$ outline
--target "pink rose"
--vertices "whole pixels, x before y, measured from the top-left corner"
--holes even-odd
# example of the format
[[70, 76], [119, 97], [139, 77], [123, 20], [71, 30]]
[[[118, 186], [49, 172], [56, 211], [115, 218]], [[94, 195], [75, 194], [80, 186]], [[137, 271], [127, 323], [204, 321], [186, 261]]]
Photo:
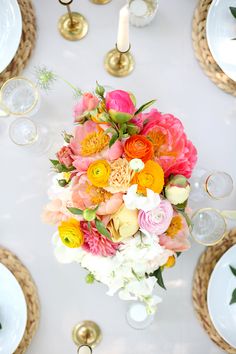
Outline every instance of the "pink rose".
[[106, 95], [105, 101], [107, 110], [109, 113], [113, 121], [117, 123], [123, 123], [128, 121], [133, 117], [136, 110], [135, 105], [135, 99], [133, 95], [127, 92], [120, 90], [116, 90], [114, 91], [108, 92]]
[[57, 154], [58, 159], [60, 163], [64, 165], [68, 168], [71, 167], [73, 162], [72, 155], [73, 154], [71, 148], [68, 146], [63, 146], [59, 152]]
[[73, 116], [74, 116], [76, 122], [78, 122], [80, 121], [82, 116], [85, 112], [94, 110], [98, 105], [99, 103], [99, 101], [97, 97], [90, 93], [84, 93], [79, 103], [77, 103], [74, 107], [74, 112]]
[[173, 215], [173, 209], [169, 201], [166, 200], [162, 200], [158, 207], [147, 212], [141, 210], [139, 211], [138, 220], [140, 227], [140, 229], [144, 230], [151, 234], [158, 236], [165, 232], [168, 228], [172, 219]]
[[162, 114], [155, 109], [152, 109], [149, 113], [145, 115], [148, 122], [140, 133], [150, 138], [154, 145], [155, 161], [159, 163], [162, 167], [166, 178], [172, 174], [180, 174], [189, 179], [197, 160], [197, 151], [192, 142], [188, 140], [182, 124], [179, 119], [170, 114]]

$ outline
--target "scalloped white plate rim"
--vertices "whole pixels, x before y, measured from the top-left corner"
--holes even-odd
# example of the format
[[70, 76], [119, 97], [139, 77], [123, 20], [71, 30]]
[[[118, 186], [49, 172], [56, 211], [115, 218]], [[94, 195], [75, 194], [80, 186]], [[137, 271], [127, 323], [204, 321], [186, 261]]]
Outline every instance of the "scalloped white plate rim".
[[20, 41], [22, 32], [22, 18], [20, 8], [17, 0], [0, 0], [0, 73], [6, 68], [14, 57], [17, 50], [19, 46]]
[[[208, 284], [207, 297], [207, 302], [209, 314], [212, 322], [215, 328], [222, 338], [229, 344], [234, 348], [236, 348], [236, 304], [230, 305], [229, 304], [232, 294], [233, 289], [236, 288], [236, 277], [232, 273], [229, 267], [229, 265], [236, 267], [236, 243], [224, 253], [217, 263], [212, 273]], [[218, 286], [220, 282], [222, 286]], [[233, 321], [233, 317], [235, 318]]]
[[25, 297], [22, 289], [20, 285], [15, 277], [9, 269], [4, 265], [0, 262], [0, 282], [6, 280], [7, 286], [1, 285], [0, 300], [0, 317], [3, 316], [0, 319], [2, 323], [2, 328], [0, 331], [0, 354], [7, 354], [15, 352], [17, 348], [23, 337], [25, 330], [27, 322], [27, 306]]
[[236, 0], [213, 0], [209, 8], [207, 18], [206, 25], [206, 29], [207, 41], [212, 55], [215, 60], [225, 74], [230, 78], [236, 82], [236, 40], [231, 40], [232, 38], [236, 38], [236, 20], [230, 12], [229, 7], [231, 6], [236, 7]]

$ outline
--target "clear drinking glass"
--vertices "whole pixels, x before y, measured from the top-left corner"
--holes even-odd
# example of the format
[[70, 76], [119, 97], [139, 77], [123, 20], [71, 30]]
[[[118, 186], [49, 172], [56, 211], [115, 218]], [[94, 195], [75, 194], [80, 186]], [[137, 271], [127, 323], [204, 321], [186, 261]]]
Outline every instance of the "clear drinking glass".
[[136, 301], [138, 302], [133, 302], [129, 307], [126, 316], [127, 321], [130, 326], [135, 329], [144, 329], [150, 325], [152, 323], [154, 319], [154, 315], [150, 314], [147, 313], [146, 307], [144, 303], [140, 302]]
[[46, 152], [50, 148], [51, 144], [49, 137], [49, 132], [46, 126], [37, 124], [28, 118], [22, 117], [24, 118], [19, 118], [14, 121], [10, 124], [9, 131], [9, 136], [12, 142], [17, 145], [25, 148], [35, 153], [40, 154]]
[[6, 81], [3, 85], [0, 90], [0, 106], [2, 111], [7, 115], [26, 116], [31, 116], [37, 112], [39, 108], [39, 92], [37, 88], [33, 82], [26, 78], [22, 77], [15, 77]]
[[228, 196], [232, 193], [233, 189], [233, 180], [231, 176], [227, 173], [222, 171], [215, 171], [209, 172], [203, 171], [195, 172], [191, 180], [191, 188], [190, 199], [197, 202], [203, 200], [207, 197], [213, 199], [222, 199]]
[[211, 208], [203, 208], [205, 209], [200, 209], [196, 211], [193, 215], [191, 219], [192, 223], [191, 234], [197, 242], [206, 246], [211, 246], [216, 244], [222, 240], [226, 233], [227, 229], [226, 221], [222, 214], [218, 210]]
[[151, 22], [154, 18], [157, 12], [159, 4], [159, 0], [128, 0], [128, 4], [130, 12], [130, 22], [133, 26], [138, 27], [142, 27], [146, 26], [151, 23]]

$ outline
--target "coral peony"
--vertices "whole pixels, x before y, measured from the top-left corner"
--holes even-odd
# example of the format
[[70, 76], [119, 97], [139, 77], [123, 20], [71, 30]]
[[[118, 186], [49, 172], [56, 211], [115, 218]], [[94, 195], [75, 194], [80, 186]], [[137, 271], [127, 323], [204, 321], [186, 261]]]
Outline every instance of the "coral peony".
[[72, 200], [73, 206], [83, 210], [89, 208], [93, 208], [99, 206], [97, 213], [99, 215], [109, 215], [115, 213], [119, 209], [123, 202], [123, 193], [118, 193], [112, 194], [105, 190], [106, 189], [96, 187], [91, 184], [88, 179], [86, 175], [82, 175], [82, 176], [74, 178], [72, 186]]
[[183, 126], [179, 119], [170, 114], [162, 114], [155, 109], [153, 109], [146, 115], [148, 122], [144, 127], [141, 133], [150, 139], [154, 146], [154, 153], [155, 159], [162, 167], [165, 173], [166, 178], [172, 174], [180, 174], [188, 178], [190, 177], [197, 160], [197, 152], [192, 142], [187, 139]]
[[160, 245], [165, 247], [167, 249], [172, 250], [175, 252], [182, 252], [189, 249], [190, 248], [190, 244], [188, 240], [189, 230], [188, 226], [185, 219], [181, 214], [175, 213], [172, 219], [169, 227], [164, 234], [163, 234], [159, 237], [159, 241]]
[[95, 255], [105, 256], [111, 256], [115, 255], [117, 249], [118, 249], [119, 245], [118, 243], [114, 243], [104, 236], [99, 233], [96, 228], [94, 222], [91, 222], [91, 226], [89, 229], [88, 224], [88, 223], [84, 221], [83, 220], [80, 224], [83, 234], [84, 238], [84, 242], [82, 248], [86, 251]]
[[142, 210], [139, 211], [138, 220], [141, 229], [145, 232], [145, 231], [151, 234], [156, 236], [160, 235], [165, 232], [168, 228], [171, 222], [173, 214], [173, 209], [169, 201], [165, 200], [162, 200], [158, 207], [147, 212], [142, 211]]
[[73, 153], [74, 160], [73, 164], [76, 169], [82, 171], [86, 171], [91, 163], [96, 160], [100, 159], [104, 159], [110, 161], [115, 160], [122, 156], [123, 152], [123, 147], [122, 142], [118, 140], [113, 144], [111, 148], [108, 147], [109, 142], [110, 138], [99, 125], [92, 121], [86, 121], [83, 125], [79, 125], [75, 128], [74, 137], [70, 142], [70, 147]]
[[133, 117], [136, 110], [135, 105], [134, 103], [135, 99], [133, 95], [127, 92], [120, 90], [116, 90], [107, 93], [105, 98], [106, 108], [110, 115], [113, 121], [117, 123], [123, 123], [128, 121]]

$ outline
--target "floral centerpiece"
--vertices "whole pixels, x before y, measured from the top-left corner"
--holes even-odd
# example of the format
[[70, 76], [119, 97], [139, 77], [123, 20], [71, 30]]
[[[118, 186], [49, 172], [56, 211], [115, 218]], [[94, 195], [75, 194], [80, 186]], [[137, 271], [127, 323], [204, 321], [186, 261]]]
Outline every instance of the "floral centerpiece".
[[165, 288], [162, 273], [166, 268], [174, 266], [178, 255], [189, 248], [189, 220], [186, 210], [190, 187], [188, 180], [196, 163], [197, 155], [196, 149], [187, 138], [181, 121], [170, 114], [163, 114], [154, 108], [144, 113], [155, 101], [151, 101], [137, 108], [134, 94], [120, 90], [111, 91], [106, 93], [104, 88], [98, 84], [94, 93], [84, 93], [74, 108], [75, 127], [72, 134], [64, 133], [64, 144], [57, 154], [57, 158], [51, 161], [56, 173], [49, 191], [50, 202], [46, 207], [43, 215], [45, 222], [58, 226], [58, 231], [52, 236], [56, 257], [62, 263], [77, 262], [88, 271], [87, 282], [91, 283], [96, 280], [105, 284], [108, 288], [108, 295], [118, 292], [121, 299], [128, 300], [137, 299], [146, 303], [149, 312], [154, 312], [157, 304], [161, 299], [154, 294], [155, 283]]

